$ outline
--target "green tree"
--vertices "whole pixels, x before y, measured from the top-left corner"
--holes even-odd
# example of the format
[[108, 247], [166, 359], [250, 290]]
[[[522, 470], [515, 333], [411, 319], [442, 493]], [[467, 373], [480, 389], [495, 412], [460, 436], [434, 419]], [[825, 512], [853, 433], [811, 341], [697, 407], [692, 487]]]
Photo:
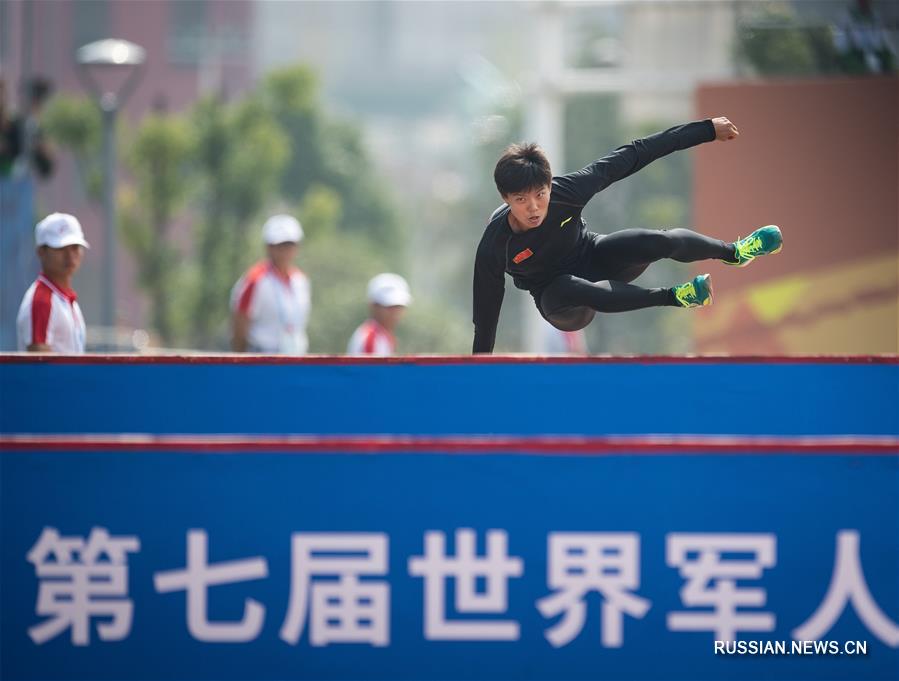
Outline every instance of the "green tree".
[[[341, 199], [335, 190], [317, 184], [310, 187], [299, 208], [298, 213], [308, 235], [300, 256], [300, 264], [309, 276], [313, 287], [313, 303], [309, 326], [310, 349], [318, 353], [343, 353], [354, 330], [368, 315], [368, 305], [365, 295], [368, 279], [383, 271], [402, 269], [389, 262], [389, 254], [372, 246], [371, 241], [340, 230], [339, 226], [343, 220]], [[461, 353], [470, 350], [470, 335], [462, 317], [448, 303], [429, 299], [414, 292], [416, 298], [397, 328], [398, 349], [404, 353]]]
[[342, 219], [339, 229], [364, 237], [385, 253], [398, 253], [402, 247], [402, 235], [398, 218], [390, 199], [390, 193], [376, 174], [363, 144], [360, 129], [355, 125], [328, 117], [320, 106], [317, 80], [307, 67], [295, 66], [274, 71], [265, 78], [261, 87], [263, 101], [287, 135], [294, 152], [281, 180], [281, 193], [285, 199], [295, 203], [301, 201], [313, 183], [332, 188], [342, 199]]
[[[120, 226], [124, 242], [138, 262], [140, 285], [151, 300], [152, 325], [166, 343], [214, 350], [227, 348], [230, 289], [245, 268], [264, 253], [257, 233], [267, 214], [296, 205], [308, 238], [300, 260], [312, 280], [314, 300], [310, 331], [313, 351], [343, 352], [350, 333], [366, 315], [364, 291], [368, 278], [383, 270], [403, 271], [402, 231], [389, 188], [378, 178], [362, 142], [361, 133], [353, 124], [333, 119], [323, 110], [314, 76], [307, 68], [293, 68], [273, 73], [245, 97], [230, 104], [214, 99], [202, 99], [186, 114], [150, 117], [134, 131], [125, 130], [119, 147], [132, 181], [120, 183]], [[58, 98], [48, 113], [48, 131], [78, 158], [89, 196], [100, 199], [99, 163], [100, 121], [96, 108], [89, 100]], [[173, 225], [190, 224], [194, 228], [182, 238], [173, 233]]]
[[228, 292], [252, 257], [248, 236], [258, 226], [262, 209], [275, 200], [279, 180], [290, 154], [289, 141], [277, 124], [259, 103], [251, 99], [229, 105], [212, 98], [200, 101], [193, 113], [193, 123], [197, 138], [196, 170], [200, 181], [198, 227], [195, 244], [195, 266], [203, 268], [202, 276], [192, 278], [197, 282], [196, 295], [192, 307], [192, 338], [201, 348], [227, 348]]
[[795, 10], [788, 4], [781, 2], [753, 3], [750, 13], [738, 32], [737, 49], [737, 58], [750, 65], [760, 76], [803, 76], [830, 73], [837, 70], [837, 56], [830, 27], [824, 24], [817, 26], [800, 25]]
[[313, 184], [321, 182], [325, 175], [326, 162], [322, 142], [322, 130], [325, 118], [317, 98], [318, 85], [314, 74], [309, 68], [299, 66], [276, 70], [267, 75], [261, 85], [262, 100], [266, 108], [273, 116], [290, 140], [293, 153], [287, 163], [284, 174], [280, 180], [280, 195], [298, 204]]
[[100, 166], [99, 149], [101, 134], [101, 119], [100, 112], [94, 102], [86, 98], [67, 95], [57, 95], [51, 99], [43, 115], [43, 126], [49, 138], [59, 145], [71, 151], [75, 159], [79, 177], [83, 190], [92, 200], [99, 201], [102, 189], [102, 178]]
[[172, 306], [182, 299], [177, 294], [179, 254], [171, 234], [172, 226], [188, 195], [191, 176], [188, 163], [193, 149], [192, 132], [184, 118], [158, 115], [153, 115], [143, 121], [126, 153], [126, 161], [134, 181], [121, 192], [119, 225], [124, 243], [134, 257], [138, 268], [138, 281], [150, 299], [150, 323], [166, 345], [175, 341], [177, 328], [173, 318]]
[[326, 232], [320, 236], [315, 236], [314, 228], [310, 228], [312, 234], [303, 248], [300, 259], [303, 268], [309, 276], [312, 287], [312, 307], [308, 331], [311, 351], [318, 353], [343, 353], [352, 332], [368, 315], [365, 293], [367, 283], [370, 277], [386, 269], [382, 255], [371, 250], [365, 243], [337, 231]]

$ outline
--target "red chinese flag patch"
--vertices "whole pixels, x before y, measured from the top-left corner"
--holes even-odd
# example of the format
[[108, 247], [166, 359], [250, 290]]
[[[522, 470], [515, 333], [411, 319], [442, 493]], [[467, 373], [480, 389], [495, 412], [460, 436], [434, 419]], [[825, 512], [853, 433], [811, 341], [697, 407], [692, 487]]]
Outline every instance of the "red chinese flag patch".
[[514, 256], [513, 261], [516, 265], [520, 263], [533, 255], [532, 249], [527, 248]]

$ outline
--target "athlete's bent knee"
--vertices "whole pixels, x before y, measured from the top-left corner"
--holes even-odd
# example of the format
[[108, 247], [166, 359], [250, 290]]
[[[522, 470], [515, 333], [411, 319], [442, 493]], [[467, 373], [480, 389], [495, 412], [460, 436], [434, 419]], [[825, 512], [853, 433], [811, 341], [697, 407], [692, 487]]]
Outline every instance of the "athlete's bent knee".
[[578, 331], [588, 326], [593, 319], [596, 313], [593, 309], [586, 307], [572, 307], [549, 314], [545, 317], [550, 324], [561, 331]]

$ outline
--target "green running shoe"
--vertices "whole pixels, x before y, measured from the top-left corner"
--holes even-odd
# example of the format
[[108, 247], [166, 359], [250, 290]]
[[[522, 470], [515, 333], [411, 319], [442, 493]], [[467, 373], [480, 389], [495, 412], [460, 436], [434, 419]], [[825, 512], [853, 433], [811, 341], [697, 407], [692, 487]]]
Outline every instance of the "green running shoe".
[[690, 308], [710, 305], [712, 302], [713, 292], [709, 274], [703, 274], [695, 277], [692, 281], [672, 287], [672, 290], [677, 301], [683, 308]]
[[734, 241], [737, 262], [723, 261], [727, 264], [739, 267], [743, 267], [747, 265], [758, 256], [778, 253], [782, 248], [783, 244], [782, 233], [777, 225], [767, 225], [756, 230], [747, 237]]

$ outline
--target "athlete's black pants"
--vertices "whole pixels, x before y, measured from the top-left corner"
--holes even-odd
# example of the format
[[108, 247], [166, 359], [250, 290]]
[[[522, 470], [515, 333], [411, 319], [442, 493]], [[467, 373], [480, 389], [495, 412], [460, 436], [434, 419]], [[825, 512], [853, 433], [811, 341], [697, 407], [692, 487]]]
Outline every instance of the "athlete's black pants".
[[691, 262], [708, 259], [734, 260], [733, 245], [686, 229], [668, 230], [628, 229], [608, 235], [592, 234], [592, 243], [585, 252], [573, 273], [559, 276], [534, 297], [543, 318], [562, 331], [573, 331], [586, 327], [597, 312], [621, 312], [657, 306], [678, 305], [669, 288], [643, 288], [629, 283], [645, 271], [651, 263], [666, 258], [681, 262]]

